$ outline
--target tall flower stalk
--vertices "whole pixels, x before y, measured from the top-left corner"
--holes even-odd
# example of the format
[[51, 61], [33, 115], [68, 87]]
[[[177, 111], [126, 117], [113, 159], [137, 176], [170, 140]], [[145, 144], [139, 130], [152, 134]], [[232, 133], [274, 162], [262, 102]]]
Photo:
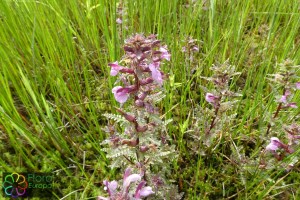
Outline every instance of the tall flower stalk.
[[[298, 108], [298, 107], [296, 102], [292, 102], [295, 92], [300, 89], [300, 82], [296, 82], [300, 79], [298, 78], [297, 73], [299, 66], [295, 66], [292, 60], [287, 59], [283, 63], [279, 64], [279, 72], [275, 74], [271, 74], [269, 79], [272, 81], [272, 85], [271, 85], [275, 92], [276, 96], [275, 101], [276, 99], [277, 106], [276, 110], [273, 114], [268, 112], [269, 121], [267, 125], [266, 136], [271, 135], [270, 142], [265, 148], [266, 151], [271, 153], [275, 157], [277, 161], [280, 161], [288, 155], [293, 153], [295, 148], [298, 148], [300, 129], [296, 123], [291, 111], [293, 110], [288, 111], [289, 107], [293, 109]], [[285, 109], [285, 113], [289, 113], [288, 117], [283, 121], [278, 118], [279, 114]], [[285, 138], [283, 139], [289, 142], [286, 144], [278, 138]], [[287, 168], [291, 168], [293, 166], [289, 163]], [[287, 125], [286, 121], [290, 121], [291, 125]], [[287, 134], [283, 135], [284, 131]], [[298, 161], [298, 158], [293, 159]], [[280, 90], [282, 92], [280, 95]]]
[[[111, 76], [117, 76], [116, 85], [112, 90], [115, 100], [120, 103], [120, 108], [116, 108], [117, 114], [104, 114], [108, 118], [116, 122], [107, 126], [104, 130], [109, 134], [109, 138], [101, 144], [110, 146], [103, 149], [107, 153], [107, 157], [112, 160], [111, 167], [124, 168], [125, 165], [136, 171], [142, 182], [141, 184], [147, 188], [143, 190], [140, 185], [137, 186], [140, 191], [146, 191], [147, 199], [162, 199], [166, 197], [179, 200], [181, 196], [176, 193], [173, 186], [168, 185], [169, 164], [176, 156], [175, 147], [170, 144], [166, 126], [171, 120], [163, 121], [160, 116], [160, 110], [154, 105], [164, 97], [163, 81], [168, 77], [161, 69], [161, 65], [166, 61], [170, 61], [170, 54], [166, 45], [157, 40], [155, 35], [151, 35], [147, 37], [142, 34], [136, 34], [125, 41], [124, 49], [125, 54], [120, 62], [117, 61], [109, 64]], [[130, 190], [122, 188], [127, 193], [116, 198], [110, 195], [110, 200], [119, 199], [136, 199], [136, 193], [129, 194]], [[141, 194], [139, 198], [144, 197]], [[105, 181], [106, 184], [110, 183]]]
[[291, 100], [293, 96], [293, 91], [300, 89], [299, 84], [300, 86], [299, 82], [295, 83], [293, 81], [298, 79], [297, 73], [296, 72], [299, 66], [294, 66], [292, 61], [288, 59], [283, 62], [283, 63], [279, 64], [279, 73], [270, 75], [273, 77], [270, 80], [273, 82], [271, 83], [276, 85], [275, 91], [282, 89], [282, 95], [278, 94], [276, 100], [278, 104], [276, 110], [267, 126], [266, 135], [270, 133], [272, 125], [274, 125], [275, 120], [279, 115], [280, 111], [290, 108], [297, 108], [297, 106], [295, 102], [291, 102]]
[[[224, 125], [230, 123], [230, 120], [222, 121], [222, 115], [228, 110], [233, 107], [233, 105], [238, 101], [230, 101], [228, 100], [241, 95], [238, 93], [231, 92], [229, 83], [233, 77], [240, 74], [239, 72], [235, 72], [235, 67], [226, 62], [221, 65], [217, 65], [212, 67], [213, 73], [212, 77], [202, 77], [214, 85], [214, 90], [209, 91], [205, 95], [205, 99], [208, 103], [212, 105], [212, 109], [213, 113], [211, 119], [209, 123], [205, 128], [205, 134], [208, 136], [216, 132], [213, 130], [220, 131], [216, 129], [219, 129]], [[219, 128], [215, 129], [218, 124], [220, 124]], [[209, 89], [203, 88], [207, 91]]]

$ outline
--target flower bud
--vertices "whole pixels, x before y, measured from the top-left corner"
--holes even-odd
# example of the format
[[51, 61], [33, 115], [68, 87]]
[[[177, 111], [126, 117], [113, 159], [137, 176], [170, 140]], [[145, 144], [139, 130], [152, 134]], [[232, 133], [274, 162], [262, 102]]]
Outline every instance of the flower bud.
[[158, 46], [160, 43], [160, 41], [158, 40], [154, 40], [156, 41], [152, 42], [152, 47]]
[[128, 46], [124, 46], [124, 51], [132, 53], [134, 53], [134, 49], [132, 47]]
[[148, 126], [147, 125], [143, 126], [137, 125], [136, 127], [136, 131], [139, 132], [145, 132], [148, 128]]
[[144, 100], [146, 98], [147, 94], [147, 92], [144, 92], [142, 93], [138, 96], [140, 100]]
[[144, 102], [141, 100], [139, 99], [135, 101], [135, 105], [138, 107], [143, 107], [144, 106]]
[[149, 147], [147, 146], [141, 146], [140, 149], [140, 151], [144, 153], [145, 152], [149, 150]]
[[125, 144], [132, 147], [135, 147], [138, 143], [136, 139], [130, 139], [132, 140], [127, 139], [123, 139], [121, 142], [121, 144], [125, 145], [123, 144]]
[[144, 48], [143, 46], [141, 50], [143, 53], [151, 50], [152, 49], [148, 46], [145, 46]]
[[145, 85], [153, 82], [153, 79], [149, 77], [148, 78], [140, 80], [140, 84], [143, 85]]
[[134, 70], [129, 68], [124, 68], [126, 67], [122, 68], [118, 71], [125, 73], [133, 74], [134, 72]]
[[125, 117], [125, 119], [129, 121], [130, 122], [136, 122], [136, 117], [132, 115], [130, 115], [121, 110], [122, 109], [116, 108], [117, 111]]

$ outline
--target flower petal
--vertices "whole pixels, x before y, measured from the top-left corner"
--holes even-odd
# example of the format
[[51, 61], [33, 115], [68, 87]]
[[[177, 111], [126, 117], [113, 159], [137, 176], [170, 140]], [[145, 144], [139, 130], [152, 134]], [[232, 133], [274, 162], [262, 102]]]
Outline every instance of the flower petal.
[[272, 143], [271, 143], [267, 145], [266, 148], [267, 151], [276, 151], [278, 148], [278, 146]]
[[115, 86], [112, 90], [113, 95], [114, 94], [117, 93], [118, 90], [122, 88], [122, 86]]
[[160, 85], [164, 84], [163, 83], [163, 81], [161, 73], [156, 67], [155, 64], [151, 64], [153, 63], [149, 64], [149, 69], [150, 69], [153, 80], [155, 81]]
[[116, 76], [118, 73], [123, 67], [118, 64], [118, 61], [115, 62], [107, 64], [111, 67], [110, 75], [112, 76]]
[[123, 177], [123, 181], [125, 181], [125, 180], [131, 173], [132, 170], [129, 166], [125, 171]]
[[135, 194], [135, 198], [139, 199], [140, 197], [140, 192], [142, 188], [143, 188], [146, 183], [145, 181], [141, 181], [137, 187]]
[[166, 60], [170, 61], [170, 58], [171, 56], [166, 48], [162, 47], [159, 49], [161, 53], [161, 57], [162, 59], [166, 59]]
[[112, 76], [116, 76], [117, 75], [119, 71], [114, 69], [115, 68], [111, 68], [110, 75]]
[[108, 188], [113, 195], [116, 191], [118, 185], [117, 181], [111, 181], [110, 183], [109, 181]]
[[300, 82], [297, 82], [296, 85], [296, 89], [300, 89]]
[[113, 196], [116, 192], [116, 191], [118, 184], [116, 181], [108, 182], [110, 181], [104, 180], [103, 183], [105, 185], [104, 190], [108, 192], [109, 196]]
[[216, 101], [220, 98], [216, 96], [211, 93], [206, 93], [205, 100], [210, 103], [216, 103]]
[[279, 102], [284, 103], [288, 102], [287, 101], [287, 97], [288, 96], [284, 95], [280, 98]]
[[118, 18], [116, 20], [117, 25], [118, 24], [122, 24], [122, 19]]
[[270, 141], [271, 141], [269, 145], [267, 145], [266, 150], [271, 151], [275, 151], [280, 148], [283, 148], [284, 146], [284, 144], [276, 137], [271, 137]]
[[112, 93], [113, 93], [116, 100], [117, 101], [120, 103], [122, 103], [126, 102], [129, 96], [128, 90], [120, 86], [117, 86], [112, 89]]
[[125, 180], [123, 184], [123, 187], [124, 191], [127, 191], [129, 187], [132, 182], [140, 181], [141, 180], [141, 176], [138, 174], [131, 174], [133, 175], [129, 175]]
[[151, 187], [150, 186], [146, 186], [148, 187], [145, 187], [141, 189], [139, 194], [141, 195], [139, 196], [146, 197], [150, 195], [155, 193], [153, 192]]

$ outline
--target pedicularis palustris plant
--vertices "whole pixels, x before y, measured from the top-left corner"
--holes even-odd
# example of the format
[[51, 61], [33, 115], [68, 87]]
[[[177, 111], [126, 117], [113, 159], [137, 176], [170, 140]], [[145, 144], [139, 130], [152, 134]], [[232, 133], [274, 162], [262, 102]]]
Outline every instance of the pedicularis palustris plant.
[[[268, 160], [268, 162], [262, 161], [261, 166], [266, 167], [272, 168], [276, 163], [276, 161], [280, 161], [288, 155], [293, 153], [298, 147], [300, 136], [300, 126], [296, 124], [297, 119], [297, 115], [293, 114], [293, 110], [298, 108], [298, 104], [292, 100], [296, 91], [300, 89], [300, 82], [296, 82], [300, 79], [298, 78], [297, 73], [299, 66], [294, 65], [292, 60], [288, 59], [278, 65], [279, 70], [278, 73], [269, 75], [272, 89], [275, 93], [275, 100], [277, 104], [275, 111], [267, 114], [265, 119], [268, 123], [266, 131], [266, 136], [269, 137], [271, 136], [270, 143], [266, 147], [266, 151], [271, 153], [274, 156], [275, 160]], [[288, 161], [287, 163], [283, 162], [281, 166], [289, 170], [293, 167], [294, 163], [298, 160], [298, 156], [294, 156], [292, 162]], [[284, 119], [279, 115], [285, 115]]]
[[161, 65], [166, 61], [170, 61], [170, 55], [166, 45], [164, 45], [153, 35], [146, 37], [142, 34], [136, 34], [126, 40], [123, 48], [125, 53], [121, 61], [108, 64], [111, 67], [110, 76], [117, 76], [116, 85], [112, 90], [114, 97], [120, 104], [120, 108], [116, 108], [117, 114], [105, 114], [106, 117], [114, 122], [114, 124], [110, 124], [104, 129], [110, 137], [101, 144], [109, 147], [103, 149], [107, 154], [107, 158], [111, 158], [111, 167], [116, 167], [125, 170], [122, 187], [118, 187], [118, 181], [104, 181], [105, 188], [108, 193], [109, 197], [99, 197], [99, 199], [119, 200], [140, 199], [180, 199], [182, 195], [179, 195], [175, 186], [170, 185], [170, 162], [176, 157], [175, 148], [170, 142], [168, 135], [166, 126], [172, 120], [162, 120], [160, 110], [155, 106], [164, 96], [163, 82], [168, 77], [161, 69]]
[[235, 66], [231, 65], [226, 61], [225, 63], [212, 66], [212, 71], [213, 73], [211, 77], [201, 77], [207, 81], [207, 85], [211, 84], [213, 89], [209, 89], [203, 86], [200, 86], [204, 92], [206, 102], [211, 105], [202, 108], [201, 106], [196, 108], [194, 114], [195, 125], [193, 128], [191, 136], [194, 139], [189, 143], [191, 149], [197, 153], [204, 154], [208, 153], [204, 151], [214, 148], [220, 142], [215, 138], [222, 138], [216, 136], [232, 132], [233, 122], [236, 116], [236, 113], [232, 111], [235, 105], [237, 105], [238, 99], [237, 97], [242, 96], [238, 93], [230, 90], [230, 81], [232, 81], [234, 77], [241, 73], [235, 71]]

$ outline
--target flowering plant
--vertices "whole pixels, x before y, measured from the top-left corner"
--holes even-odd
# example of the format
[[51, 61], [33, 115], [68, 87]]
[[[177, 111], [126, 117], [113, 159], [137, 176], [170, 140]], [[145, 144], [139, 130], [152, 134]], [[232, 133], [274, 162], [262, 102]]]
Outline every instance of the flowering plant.
[[[119, 114], [103, 114], [108, 118], [114, 120], [115, 124], [110, 124], [103, 130], [110, 135], [108, 139], [102, 142], [102, 145], [107, 145], [110, 147], [102, 149], [107, 153], [107, 157], [112, 159], [111, 167], [120, 167], [129, 165], [139, 173], [135, 177], [142, 180], [135, 193], [134, 198], [141, 198], [146, 191], [152, 194], [149, 187], [153, 188], [155, 192], [155, 199], [164, 198], [168, 196], [174, 199], [179, 199], [183, 196], [173, 192], [173, 186], [169, 186], [166, 180], [169, 173], [169, 168], [167, 163], [176, 157], [175, 147], [170, 144], [166, 126], [173, 120], [167, 120], [163, 121], [159, 114], [159, 110], [155, 105], [164, 97], [163, 90], [163, 83], [167, 76], [161, 69], [161, 66], [164, 61], [169, 61], [171, 56], [166, 45], [162, 45], [155, 35], [151, 35], [146, 37], [142, 34], [136, 34], [125, 41], [124, 49], [125, 54], [120, 62], [114, 62], [109, 64], [110, 68], [110, 76], [118, 76], [116, 83], [121, 84], [113, 88], [112, 92], [116, 100], [120, 103], [121, 107], [116, 109]], [[116, 190], [116, 182], [105, 182], [107, 188], [111, 187]], [[127, 186], [121, 191], [128, 191]], [[148, 187], [142, 188], [147, 183]], [[111, 192], [110, 196], [114, 195]]]
[[[281, 161], [285, 156], [293, 153], [298, 144], [300, 137], [300, 129], [298, 125], [294, 122], [294, 118], [290, 115], [283, 121], [277, 118], [281, 112], [281, 111], [285, 110], [290, 113], [289, 108], [293, 109], [298, 108], [297, 103], [292, 101], [295, 91], [300, 89], [300, 83], [294, 80], [298, 80], [297, 71], [299, 66], [295, 66], [291, 60], [287, 59], [283, 63], [279, 64], [279, 69], [278, 73], [268, 75], [270, 76], [269, 80], [273, 83], [271, 86], [275, 92], [275, 102], [277, 103], [277, 107], [274, 113], [268, 113], [267, 116], [269, 121], [267, 126], [266, 135], [267, 136], [272, 132], [272, 136], [270, 142], [265, 148], [266, 152], [270, 152], [276, 159], [277, 161]], [[286, 137], [288, 141], [287, 145], [278, 138], [285, 132], [286, 133], [285, 137]], [[283, 166], [289, 170], [293, 165], [293, 163], [288, 163], [288, 166]], [[290, 121], [292, 125], [286, 125], [286, 121]], [[293, 157], [294, 162], [299, 158]], [[263, 166], [267, 166], [264, 163]]]
[[230, 81], [236, 76], [241, 74], [235, 71], [235, 66], [230, 65], [227, 60], [225, 63], [217, 65], [212, 66], [213, 75], [210, 77], [201, 77], [209, 83], [206, 85], [212, 84], [214, 89], [209, 89], [203, 86], [200, 86], [204, 92], [205, 92], [203, 96], [205, 100], [209, 105], [204, 108], [198, 106], [194, 115], [195, 122], [195, 126], [193, 126], [192, 134], [189, 136], [193, 139], [190, 143], [191, 149], [197, 153], [204, 154], [208, 153], [204, 151], [206, 151], [210, 147], [218, 144], [220, 142], [215, 140], [218, 133], [230, 133], [231, 129], [230, 125], [233, 121], [235, 119], [236, 113], [231, 113], [232, 108], [238, 103], [237, 97], [241, 96], [238, 92], [234, 92], [230, 90]]

